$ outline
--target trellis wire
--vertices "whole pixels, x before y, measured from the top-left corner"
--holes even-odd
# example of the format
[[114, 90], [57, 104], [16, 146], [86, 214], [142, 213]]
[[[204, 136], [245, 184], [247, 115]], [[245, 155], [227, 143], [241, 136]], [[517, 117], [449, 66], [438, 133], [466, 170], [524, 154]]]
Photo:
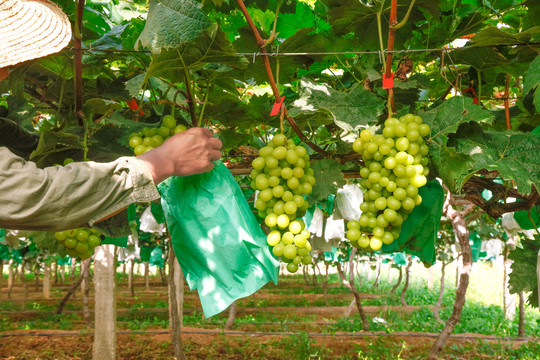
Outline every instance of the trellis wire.
[[[427, 53], [434, 52], [450, 52], [458, 50], [462, 50], [483, 48], [504, 47], [514, 47], [523, 46], [540, 45], [540, 42], [527, 42], [529, 43], [510, 44], [469, 46], [452, 48], [440, 47], [442, 48], [406, 49], [387, 51], [388, 50], [365, 51], [341, 51], [319, 52], [269, 52], [265, 54], [258, 52], [238, 52], [233, 55], [258, 57], [259, 56], [271, 56], [275, 57], [282, 56], [304, 56], [347, 55], [374, 55], [381, 56], [388, 53], [397, 54], [402, 54], [423, 52]], [[71, 51], [95, 52], [114, 53], [146, 53], [151, 54], [151, 51], [147, 50], [130, 50], [108, 49], [98, 49], [88, 48], [78, 49], [70, 48]]]

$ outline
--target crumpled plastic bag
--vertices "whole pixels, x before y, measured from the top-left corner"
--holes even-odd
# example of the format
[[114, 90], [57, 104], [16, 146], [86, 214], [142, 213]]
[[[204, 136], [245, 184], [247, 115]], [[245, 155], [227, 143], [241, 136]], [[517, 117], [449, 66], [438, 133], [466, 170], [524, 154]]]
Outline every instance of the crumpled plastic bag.
[[153, 233], [161, 235], [165, 234], [166, 230], [166, 227], [164, 223], [160, 224], [157, 222], [152, 212], [151, 207], [147, 207], [143, 212], [140, 218], [140, 224], [139, 229], [144, 232]]
[[266, 242], [266, 236], [254, 216], [240, 188], [231, 173], [221, 162], [217, 161], [213, 170], [207, 173], [183, 177], [171, 177], [158, 186], [162, 197], [162, 205], [172, 240], [174, 250], [187, 282], [191, 290], [197, 289], [205, 317], [210, 317], [224, 310], [237, 299], [251, 295], [271, 280], [277, 284], [279, 264]]
[[320, 208], [316, 207], [315, 207], [311, 221], [309, 226], [307, 230], [311, 233], [312, 233], [314, 237], [323, 237], [324, 218], [324, 214], [322, 210]]
[[363, 192], [359, 186], [355, 184], [347, 184], [340, 188], [337, 192], [334, 201], [334, 219], [354, 220], [358, 220], [361, 214], [360, 205], [363, 201]]
[[326, 219], [324, 234], [324, 238], [328, 241], [335, 240], [340, 240], [344, 239], [345, 235], [345, 227], [343, 219], [335, 219], [333, 214]]
[[136, 260], [140, 259], [140, 249], [138, 243], [139, 236], [137, 232], [132, 233], [134, 234], [128, 236], [127, 243], [125, 247], [118, 247], [118, 261]]

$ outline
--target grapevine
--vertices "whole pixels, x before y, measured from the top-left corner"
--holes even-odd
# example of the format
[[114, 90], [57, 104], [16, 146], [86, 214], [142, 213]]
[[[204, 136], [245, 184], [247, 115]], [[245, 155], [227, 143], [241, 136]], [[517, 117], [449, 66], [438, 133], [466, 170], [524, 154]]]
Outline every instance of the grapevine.
[[360, 184], [364, 190], [364, 201], [360, 206], [362, 214], [358, 220], [352, 220], [347, 223], [348, 230], [346, 236], [354, 247], [360, 247], [365, 249], [378, 250], [385, 244], [390, 244], [399, 236], [402, 224], [415, 206], [421, 205], [422, 199], [417, 190], [426, 184], [429, 171], [427, 167], [428, 163], [428, 147], [423, 139], [430, 133], [430, 127], [418, 116], [408, 114], [398, 119], [390, 118], [385, 121], [381, 134], [374, 134], [369, 130], [363, 130], [353, 144], [353, 150], [362, 155], [365, 165], [360, 171], [361, 180]]
[[171, 115], [165, 115], [163, 119], [161, 127], [157, 128], [144, 128], [143, 131], [131, 133], [129, 137], [129, 145], [133, 150], [134, 154], [137, 156], [161, 145], [168, 138], [173, 135], [187, 130], [185, 125], [176, 123], [176, 119]]
[[304, 197], [312, 192], [312, 187], [315, 183], [314, 173], [310, 166], [310, 158], [303, 146], [296, 146], [292, 139], [288, 140], [284, 134], [277, 134], [267, 145], [259, 150], [259, 156], [252, 161], [253, 170], [250, 175], [252, 188], [259, 191], [254, 206], [258, 210], [258, 214], [270, 231], [267, 235], [267, 244], [272, 247], [273, 254], [287, 264], [287, 270], [292, 273], [296, 272], [300, 264], [308, 265], [313, 260], [309, 254], [311, 247], [309, 240], [311, 233], [305, 229], [305, 224], [302, 219], [310, 205]]
[[88, 259], [93, 255], [95, 247], [101, 245], [101, 233], [94, 229], [82, 227], [84, 228], [80, 228], [56, 232], [55, 233], [55, 237], [58, 242], [66, 248], [66, 251], [71, 257], [83, 259]]

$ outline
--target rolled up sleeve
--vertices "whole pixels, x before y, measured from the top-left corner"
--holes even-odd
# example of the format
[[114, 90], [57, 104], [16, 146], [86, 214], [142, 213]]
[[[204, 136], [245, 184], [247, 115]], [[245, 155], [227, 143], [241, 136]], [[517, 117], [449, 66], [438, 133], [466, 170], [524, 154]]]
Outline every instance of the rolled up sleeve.
[[[0, 148], [0, 228], [27, 230], [57, 231], [85, 226], [94, 226], [99, 220], [116, 213], [133, 203], [151, 202], [158, 199], [159, 195], [149, 170], [143, 161], [134, 157], [122, 157], [112, 162], [106, 163], [86, 162], [69, 164], [65, 166], [54, 166], [41, 169], [32, 162], [28, 162], [12, 153], [6, 148]], [[125, 234], [127, 228], [127, 217], [123, 214], [112, 216], [107, 222], [100, 222], [98, 227], [110, 236], [120, 236]]]

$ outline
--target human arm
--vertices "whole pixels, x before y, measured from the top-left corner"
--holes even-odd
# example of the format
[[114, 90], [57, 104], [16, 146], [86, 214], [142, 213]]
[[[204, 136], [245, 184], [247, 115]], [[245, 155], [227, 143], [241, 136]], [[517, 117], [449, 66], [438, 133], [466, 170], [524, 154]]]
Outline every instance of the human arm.
[[[92, 225], [134, 203], [155, 201], [160, 197], [155, 185], [172, 175], [183, 176], [209, 171], [213, 166], [211, 161], [220, 158], [221, 141], [212, 138], [211, 130], [195, 128], [174, 136], [166, 141], [163, 145], [137, 157], [123, 157], [109, 163], [82, 162], [40, 169], [33, 163], [18, 157], [5, 148], [0, 148], [0, 228], [27, 230], [43, 230], [54, 231]], [[125, 222], [125, 216], [120, 219], [115, 217], [119, 225]]]

